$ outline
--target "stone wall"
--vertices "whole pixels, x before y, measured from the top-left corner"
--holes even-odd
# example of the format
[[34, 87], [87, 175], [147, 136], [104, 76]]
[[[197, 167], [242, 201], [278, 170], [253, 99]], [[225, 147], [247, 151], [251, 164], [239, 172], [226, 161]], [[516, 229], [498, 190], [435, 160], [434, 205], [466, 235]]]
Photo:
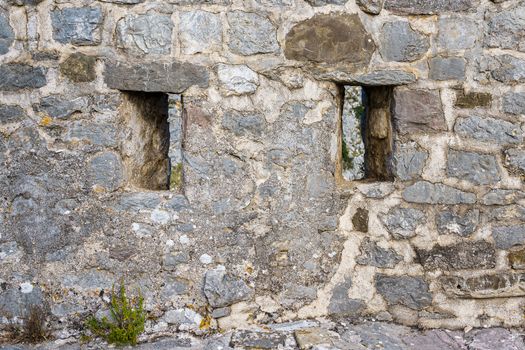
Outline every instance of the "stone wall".
[[[153, 333], [176, 328], [201, 332], [312, 317], [372, 318], [425, 327], [523, 326], [525, 278], [525, 151], [523, 147], [525, 112], [525, 8], [520, 0], [204, 0], [0, 0], [0, 320], [3, 325], [23, 316], [30, 304], [46, 305], [56, 336], [79, 335], [78, 325], [89, 315], [105, 308], [110, 287], [122, 277], [130, 287], [140, 287], [150, 316], [146, 330]], [[392, 105], [378, 113], [392, 126], [388, 164], [393, 181], [344, 181], [341, 170], [341, 113], [345, 85], [389, 88]]]

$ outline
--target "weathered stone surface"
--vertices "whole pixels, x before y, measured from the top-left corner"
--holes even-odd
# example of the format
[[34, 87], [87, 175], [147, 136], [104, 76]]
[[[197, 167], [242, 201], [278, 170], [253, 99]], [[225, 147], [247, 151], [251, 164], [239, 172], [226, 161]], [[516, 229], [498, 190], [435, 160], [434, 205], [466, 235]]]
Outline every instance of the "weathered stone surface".
[[131, 5], [141, 3], [145, 1], [143, 0], [101, 0], [99, 1], [110, 3], [120, 4]]
[[26, 88], [34, 89], [42, 87], [47, 84], [46, 75], [46, 69], [42, 67], [34, 67], [24, 64], [12, 63], [10, 64], [0, 65], [0, 75], [3, 79], [0, 79], [0, 91], [17, 91]]
[[230, 27], [228, 31], [229, 37], [228, 46], [233, 53], [243, 56], [267, 53], [273, 53], [279, 51], [279, 45], [276, 36], [276, 29], [272, 22], [267, 18], [258, 14], [239, 11], [228, 12], [227, 16], [228, 22]]
[[525, 114], [525, 93], [515, 93], [511, 92], [503, 95], [503, 111], [507, 113], [516, 115]]
[[479, 299], [483, 299], [503, 297], [508, 297], [525, 296], [525, 275], [521, 274], [503, 273], [497, 274], [486, 274], [474, 277], [446, 276], [441, 277], [438, 281], [442, 284], [443, 288], [447, 294], [455, 297]]
[[525, 269], [525, 249], [522, 245], [522, 247], [518, 247], [513, 249], [509, 251], [508, 258], [510, 266], [514, 269]]
[[375, 279], [375, 285], [378, 292], [386, 301], [390, 305], [402, 305], [415, 310], [420, 310], [430, 305], [432, 300], [432, 297], [428, 289], [428, 285], [421, 277], [403, 276], [392, 276], [381, 274], [376, 274]]
[[70, 80], [73, 82], [89, 82], [95, 80], [96, 76], [95, 70], [96, 58], [92, 56], [90, 56], [80, 53], [72, 53], [66, 60], [60, 64], [60, 72]]
[[[472, 342], [469, 345], [469, 349], [474, 350], [489, 350], [493, 349], [506, 350], [520, 350], [525, 348], [525, 343], [523, 337], [517, 335], [508, 329], [500, 328], [491, 328], [489, 329], [480, 329], [474, 331]], [[501, 2], [500, 0], [495, 2]]]
[[482, 185], [493, 184], [499, 181], [501, 178], [499, 167], [497, 162], [495, 156], [491, 155], [480, 154], [472, 152], [468, 152], [449, 150], [447, 164], [447, 174], [448, 176], [469, 181], [475, 184]]
[[100, 186], [104, 188], [108, 191], [114, 191], [122, 184], [123, 178], [123, 165], [119, 156], [113, 152], [105, 152], [96, 156], [89, 161], [87, 172], [88, 172], [88, 181], [90, 186]]
[[289, 59], [301, 61], [308, 61], [333, 64], [343, 63], [362, 64], [368, 64], [375, 49], [375, 45], [371, 36], [365, 30], [358, 16], [356, 15], [328, 15], [320, 14], [297, 24], [287, 33], [285, 41], [285, 56]]
[[472, 92], [466, 92], [462, 90], [457, 90], [456, 97], [455, 106], [459, 108], [471, 109], [479, 107], [490, 107], [492, 100], [492, 96], [490, 93]]
[[243, 65], [233, 65], [219, 64], [217, 70], [218, 77], [222, 88], [227, 96], [232, 95], [237, 95], [250, 94], [255, 92], [259, 84], [259, 79], [257, 74], [247, 66]]
[[488, 31], [485, 40], [486, 46], [490, 47], [515, 50], [525, 52], [525, 6], [519, 6], [487, 15], [488, 25]]
[[383, 8], [384, 0], [356, 0], [357, 5], [359, 6], [361, 10], [367, 13], [375, 15], [379, 14]]
[[14, 33], [12, 27], [10, 26], [8, 12], [4, 11], [0, 8], [0, 55], [6, 54], [8, 51], [14, 40]]
[[169, 54], [171, 50], [173, 24], [169, 15], [164, 15], [152, 13], [141, 15], [130, 15], [123, 18], [118, 21], [116, 29], [116, 38], [117, 46], [127, 52], [140, 55], [145, 54]]
[[315, 74], [318, 79], [323, 80], [336, 81], [342, 83], [353, 85], [368, 86], [396, 86], [410, 84], [416, 82], [416, 76], [412, 73], [399, 70], [386, 70], [371, 72], [372, 73], [360, 74], [350, 73], [343, 70], [329, 71], [321, 70], [323, 71]]
[[387, 249], [381, 248], [377, 243], [372, 241], [368, 238], [365, 238], [360, 248], [361, 255], [357, 256], [356, 262], [361, 265], [373, 266], [381, 268], [394, 268], [397, 263], [403, 260], [402, 256], [397, 254], [392, 248]]
[[30, 288], [22, 288], [19, 286], [10, 286], [6, 284], [0, 289], [0, 315], [8, 319], [11, 319], [15, 317], [20, 318], [24, 318], [27, 314], [31, 306], [37, 306], [41, 307], [45, 305], [44, 297], [40, 288], [40, 287], [33, 285], [29, 282], [23, 282]]
[[222, 23], [221, 25], [220, 15], [205, 11], [198, 10], [194, 11], [181, 13], [179, 26], [180, 30], [179, 37], [181, 44], [182, 53], [189, 54], [212, 52], [221, 49], [222, 41]]
[[420, 210], [411, 208], [393, 208], [386, 214], [381, 216], [380, 218], [388, 231], [397, 239], [404, 239], [414, 237], [416, 234], [415, 230], [419, 225], [423, 224], [426, 219], [426, 215]]
[[12, 105], [1, 105], [0, 103], [0, 124], [3, 123], [7, 123], [19, 121], [25, 118], [26, 118], [26, 114], [24, 110], [18, 106]]
[[476, 202], [476, 196], [471, 193], [462, 191], [452, 187], [439, 183], [435, 184], [424, 181], [420, 181], [405, 189], [402, 195], [404, 200], [415, 203], [440, 204], [459, 204], [463, 203], [468, 204], [472, 204]]
[[458, 134], [481, 141], [490, 142], [494, 142], [498, 144], [520, 144], [523, 140], [523, 131], [519, 125], [502, 120], [488, 117], [470, 116], [465, 118], [459, 118], [456, 122], [454, 129]]
[[80, 8], [70, 7], [72, 8], [57, 9], [51, 12], [51, 17], [53, 28], [53, 39], [63, 44], [84, 45], [98, 45], [101, 41], [101, 30], [103, 19], [102, 11], [100, 7], [78, 7]]
[[334, 287], [328, 308], [328, 313], [333, 316], [340, 317], [354, 317], [359, 316], [360, 312], [365, 308], [364, 302], [362, 300], [352, 299], [348, 297], [348, 292], [352, 285], [352, 280], [348, 276], [345, 281], [339, 284]]
[[394, 89], [394, 123], [398, 132], [405, 134], [415, 132], [434, 132], [447, 130], [444, 114], [439, 91], [435, 90], [408, 90]]
[[116, 137], [117, 135], [117, 130], [113, 124], [105, 123], [92, 123], [85, 121], [74, 121], [68, 128], [66, 135], [65, 140], [70, 142], [83, 141], [94, 145], [114, 147], [117, 145]]
[[54, 118], [69, 118], [72, 114], [77, 113], [87, 112], [89, 105], [89, 101], [87, 97], [79, 97], [72, 99], [66, 99], [62, 96], [58, 95], [52, 95], [41, 98], [40, 103], [33, 105], [34, 110], [46, 116], [50, 116]]
[[512, 226], [497, 226], [493, 227], [492, 231], [492, 235], [496, 244], [496, 248], [501, 249], [509, 249], [517, 245], [525, 245], [525, 225], [514, 225]]
[[490, 72], [492, 78], [500, 82], [509, 84], [524, 83], [525, 81], [525, 60], [518, 58], [508, 54], [492, 57], [488, 61], [488, 67], [481, 66], [482, 70], [487, 68]]
[[490, 191], [484, 195], [481, 201], [485, 205], [507, 205], [515, 203], [518, 200], [525, 198], [525, 192], [515, 190], [495, 189]]
[[275, 349], [281, 346], [285, 345], [286, 336], [284, 333], [272, 332], [273, 333], [251, 331], [247, 330], [241, 330], [233, 333], [230, 343], [230, 346], [235, 347], [239, 347], [251, 349]]
[[204, 67], [189, 63], [173, 62], [169, 64], [165, 64], [153, 62], [135, 65], [131, 65], [121, 62], [117, 63], [107, 63], [104, 75], [105, 81], [109, 88], [121, 90], [152, 92], [163, 92], [180, 93], [194, 85], [202, 87], [207, 87], [209, 77], [208, 73]]
[[231, 308], [229, 307], [226, 307], [222, 308], [214, 309], [211, 314], [212, 318], [216, 319], [226, 317], [230, 315], [231, 313]]
[[349, 0], [304, 0], [312, 6], [316, 7], [320, 6], [331, 5], [343, 5]]
[[355, 213], [353, 217], [352, 218], [352, 223], [354, 230], [366, 233], [368, 231], [369, 211], [363, 208], [357, 208]]
[[385, 61], [411, 62], [421, 58], [428, 50], [430, 45], [428, 37], [412, 29], [408, 21], [397, 21], [395, 22], [389, 22], [385, 23], [381, 31], [381, 42], [380, 49], [381, 55]]
[[243, 113], [232, 110], [228, 110], [224, 115], [222, 121], [222, 126], [223, 128], [232, 132], [237, 136], [260, 136], [265, 129], [266, 125], [266, 122], [263, 115], [257, 112], [247, 113]]
[[337, 333], [329, 330], [318, 327], [306, 329], [298, 330], [294, 331], [294, 337], [299, 349], [303, 350], [312, 349], [334, 349], [333, 345], [336, 340], [338, 340], [339, 336]]
[[462, 237], [466, 237], [474, 233], [478, 225], [479, 221], [479, 210], [473, 209], [462, 214], [451, 210], [447, 210], [436, 214], [436, 224], [439, 234], [454, 234], [458, 235]]
[[418, 149], [415, 144], [401, 144], [396, 146], [394, 152], [392, 161], [393, 167], [393, 173], [395, 177], [403, 181], [412, 180], [420, 177], [428, 157], [428, 153]]
[[493, 245], [485, 241], [478, 241], [474, 242], [464, 242], [453, 245], [446, 246], [436, 245], [430, 250], [416, 249], [419, 262], [426, 270], [450, 270], [473, 269], [493, 269], [496, 265], [496, 252]]
[[476, 4], [475, 1], [469, 0], [447, 0], [431, 1], [409, 0], [385, 0], [384, 8], [396, 14], [422, 15], [429, 14], [439, 14], [445, 12], [455, 12], [473, 9]]
[[252, 297], [253, 292], [243, 280], [226, 273], [225, 269], [220, 267], [216, 269], [207, 271], [205, 277], [203, 291], [209, 303], [212, 307], [225, 307], [241, 301], [247, 300]]
[[430, 67], [429, 78], [436, 80], [465, 80], [466, 63], [465, 59], [457, 57], [436, 57], [431, 59], [429, 63]]
[[523, 222], [525, 222], [525, 207], [518, 205], [508, 205], [510, 206], [495, 207], [488, 211], [488, 221], [500, 221], [507, 222], [511, 221], [516, 220]]
[[191, 309], [187, 308], [180, 308], [182, 309], [170, 310], [164, 314], [163, 320], [169, 324], [184, 325], [199, 327], [199, 326], [203, 319], [201, 315], [195, 311]]
[[179, 278], [173, 278], [169, 277], [165, 282], [161, 292], [163, 297], [169, 299], [187, 293], [188, 289], [188, 284], [186, 280]]
[[506, 164], [515, 169], [523, 173], [525, 173], [525, 150], [520, 149], [516, 148], [512, 148], [514, 149], [509, 149], [505, 151], [505, 156]]
[[455, 16], [453, 17], [445, 17], [439, 19], [439, 28], [438, 43], [439, 47], [445, 50], [450, 51], [462, 50], [472, 48], [475, 44], [478, 38], [479, 30], [477, 23], [474, 21], [464, 17]]
[[357, 187], [360, 192], [367, 197], [372, 198], [378, 199], [383, 198], [387, 196], [392, 193], [395, 189], [392, 183], [386, 182], [377, 182], [379, 183], [363, 184], [359, 184]]
[[10, 3], [17, 6], [22, 6], [29, 5], [33, 6], [37, 5], [44, 0], [8, 0], [8, 3]]
[[157, 207], [160, 203], [160, 198], [158, 193], [152, 192], [139, 192], [135, 193], [124, 193], [121, 197], [115, 207], [119, 210], [130, 211], [151, 210]]

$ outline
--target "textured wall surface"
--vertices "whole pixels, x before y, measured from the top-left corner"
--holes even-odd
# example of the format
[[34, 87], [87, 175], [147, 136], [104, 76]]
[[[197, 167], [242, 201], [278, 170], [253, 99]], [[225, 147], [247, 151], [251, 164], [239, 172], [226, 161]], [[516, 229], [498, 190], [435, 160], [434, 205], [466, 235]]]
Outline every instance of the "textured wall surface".
[[[178, 328], [205, 332], [210, 315], [212, 328], [234, 328], [311, 317], [368, 317], [427, 327], [522, 326], [525, 289], [525, 86], [525, 7], [520, 0], [77, 0], [0, 0], [0, 327], [23, 315], [31, 303], [45, 305], [57, 336], [79, 335], [77, 326], [89, 315], [103, 309], [112, 285], [123, 276], [131, 287], [140, 287], [150, 316], [146, 329], [152, 333]], [[345, 181], [341, 173], [341, 133], [342, 85], [393, 86], [391, 112], [393, 153], [389, 162], [394, 181]], [[149, 183], [164, 181], [158, 166], [172, 174], [171, 191]], [[168, 158], [151, 153], [169, 148], [172, 169], [167, 169]], [[168, 114], [169, 128], [161, 119]]]

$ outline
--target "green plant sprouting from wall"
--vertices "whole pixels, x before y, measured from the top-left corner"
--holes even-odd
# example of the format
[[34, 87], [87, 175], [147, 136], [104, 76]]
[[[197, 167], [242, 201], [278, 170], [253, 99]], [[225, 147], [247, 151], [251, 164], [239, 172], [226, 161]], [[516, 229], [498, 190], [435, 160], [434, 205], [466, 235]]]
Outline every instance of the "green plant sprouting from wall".
[[136, 345], [138, 337], [144, 330], [146, 314], [143, 307], [143, 298], [139, 291], [138, 297], [134, 298], [128, 298], [126, 294], [126, 290], [123, 279], [116, 294], [113, 286], [110, 304], [110, 311], [111, 315], [110, 319], [103, 317], [100, 320], [93, 316], [88, 319], [86, 324], [90, 331], [96, 336], [102, 338], [111, 344], [122, 345]]

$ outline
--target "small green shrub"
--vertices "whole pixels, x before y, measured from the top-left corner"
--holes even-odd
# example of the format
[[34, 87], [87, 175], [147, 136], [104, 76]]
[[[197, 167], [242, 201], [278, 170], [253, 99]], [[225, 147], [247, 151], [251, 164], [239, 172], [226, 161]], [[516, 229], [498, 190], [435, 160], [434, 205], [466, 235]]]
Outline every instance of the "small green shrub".
[[136, 298], [127, 298], [125, 287], [123, 281], [121, 281], [118, 293], [115, 293], [113, 286], [110, 306], [111, 320], [104, 316], [100, 320], [93, 316], [88, 319], [86, 324], [89, 329], [94, 335], [102, 338], [111, 344], [122, 345], [135, 345], [137, 342], [137, 337], [144, 331], [144, 327], [146, 315], [143, 306], [143, 298], [141, 294]]

